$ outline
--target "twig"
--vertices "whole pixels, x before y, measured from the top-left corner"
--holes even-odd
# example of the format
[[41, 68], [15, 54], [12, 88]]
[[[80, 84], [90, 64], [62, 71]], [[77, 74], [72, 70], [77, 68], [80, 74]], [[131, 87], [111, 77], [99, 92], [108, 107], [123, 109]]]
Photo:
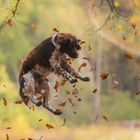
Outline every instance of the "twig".
[[6, 26], [8, 21], [12, 19], [16, 14], [18, 7], [18, 6], [20, 2], [20, 0], [17, 0], [17, 1], [14, 8], [12, 10], [10, 14], [6, 17], [2, 23], [1, 22], [0, 29], [1, 29], [5, 26]]

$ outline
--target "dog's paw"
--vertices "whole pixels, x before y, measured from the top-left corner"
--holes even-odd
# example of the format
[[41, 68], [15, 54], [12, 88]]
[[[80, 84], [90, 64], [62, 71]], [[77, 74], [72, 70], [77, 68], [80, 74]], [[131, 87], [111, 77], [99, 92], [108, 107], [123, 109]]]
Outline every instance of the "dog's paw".
[[56, 115], [61, 115], [62, 113], [62, 111], [57, 109], [55, 110], [57, 111], [52, 112]]
[[84, 77], [80, 78], [80, 80], [85, 81], [85, 82], [90, 81], [90, 78], [88, 77]]
[[70, 80], [71, 85], [72, 84], [77, 82], [79, 81], [75, 78], [74, 78]]

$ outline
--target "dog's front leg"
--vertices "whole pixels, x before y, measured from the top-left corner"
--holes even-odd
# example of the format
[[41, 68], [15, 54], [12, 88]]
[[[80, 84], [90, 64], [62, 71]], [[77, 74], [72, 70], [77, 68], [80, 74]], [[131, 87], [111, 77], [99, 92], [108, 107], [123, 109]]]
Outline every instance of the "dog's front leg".
[[89, 77], [85, 77], [83, 76], [77, 71], [70, 66], [67, 62], [63, 61], [61, 63], [61, 67], [69, 73], [75, 77], [83, 81], [90, 81], [90, 78]]
[[61, 75], [66, 79], [69, 81], [71, 82], [69, 83], [76, 83], [77, 81], [77, 79], [75, 78], [61, 67], [61, 66], [57, 64], [56, 66], [55, 64], [55, 69], [57, 73]]

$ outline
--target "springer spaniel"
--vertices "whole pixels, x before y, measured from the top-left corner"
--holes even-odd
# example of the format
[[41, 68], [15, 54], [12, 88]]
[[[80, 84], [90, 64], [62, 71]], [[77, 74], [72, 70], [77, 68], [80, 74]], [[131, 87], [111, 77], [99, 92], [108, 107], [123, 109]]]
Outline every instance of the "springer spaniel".
[[68, 33], [58, 33], [50, 37], [42, 42], [30, 52], [24, 60], [22, 64], [21, 69], [19, 76], [20, 94], [21, 97], [24, 103], [30, 108], [34, 104], [38, 106], [42, 106], [50, 111], [56, 115], [58, 115], [62, 114], [62, 112], [50, 106], [48, 102], [49, 100], [50, 91], [50, 87], [49, 82], [47, 78], [51, 72], [55, 73], [62, 76], [71, 83], [76, 83], [78, 78], [79, 79], [83, 81], [90, 81], [89, 77], [83, 77], [80, 73], [76, 71], [69, 65], [67, 61], [67, 57], [72, 58], [78, 58], [78, 53], [77, 51], [81, 49], [80, 42], [75, 36]]

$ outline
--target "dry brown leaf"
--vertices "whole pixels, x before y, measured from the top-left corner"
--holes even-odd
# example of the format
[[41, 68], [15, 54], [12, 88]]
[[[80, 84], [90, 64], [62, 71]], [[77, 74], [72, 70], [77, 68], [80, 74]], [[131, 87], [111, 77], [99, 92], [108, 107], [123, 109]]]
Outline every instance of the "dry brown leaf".
[[10, 127], [6, 127], [6, 129], [13, 129]]
[[62, 121], [64, 121], [62, 125], [59, 127], [61, 127], [65, 126], [66, 122], [66, 121], [65, 117], [64, 120]]
[[83, 41], [80, 41], [80, 45], [85, 44], [87, 42]]
[[6, 98], [3, 97], [3, 102], [4, 106], [7, 106], [7, 102]]
[[88, 51], [92, 51], [90, 50], [92, 49], [90, 45], [88, 47]]
[[28, 140], [33, 140], [33, 138], [28, 138]]
[[64, 86], [66, 84], [67, 80], [63, 79], [61, 83], [59, 84], [62, 86]]
[[83, 100], [80, 98], [78, 98], [79, 103], [81, 101]]
[[40, 119], [38, 121], [40, 122], [44, 119]]
[[55, 127], [47, 123], [46, 126], [48, 129], [53, 129]]
[[58, 33], [60, 31], [56, 28], [53, 28], [53, 32], [54, 31]]
[[133, 58], [132, 55], [126, 52], [125, 54], [124, 52], [125, 57], [130, 60], [134, 59]]
[[102, 80], [104, 80], [108, 77], [109, 73], [107, 73], [101, 72], [100, 76]]
[[66, 101], [61, 103], [57, 106], [61, 106], [64, 107], [65, 106], [67, 102]]
[[22, 104], [23, 101], [19, 99], [20, 100], [18, 100], [13, 103], [18, 104]]
[[12, 27], [14, 24], [14, 23], [10, 18], [7, 22], [8, 25]]
[[103, 119], [107, 121], [108, 122], [109, 121], [107, 116], [103, 115]]
[[86, 67], [87, 65], [87, 63], [83, 63], [79, 66], [78, 71], [79, 73], [82, 67]]
[[91, 92], [96, 93], [97, 92], [97, 88], [96, 88]]
[[136, 95], [139, 95], [140, 93], [140, 91], [138, 91], [137, 90]]
[[54, 88], [56, 91], [57, 92], [58, 92], [59, 84], [60, 83], [56, 81]]
[[9, 140], [9, 136], [6, 132], [6, 140]]

